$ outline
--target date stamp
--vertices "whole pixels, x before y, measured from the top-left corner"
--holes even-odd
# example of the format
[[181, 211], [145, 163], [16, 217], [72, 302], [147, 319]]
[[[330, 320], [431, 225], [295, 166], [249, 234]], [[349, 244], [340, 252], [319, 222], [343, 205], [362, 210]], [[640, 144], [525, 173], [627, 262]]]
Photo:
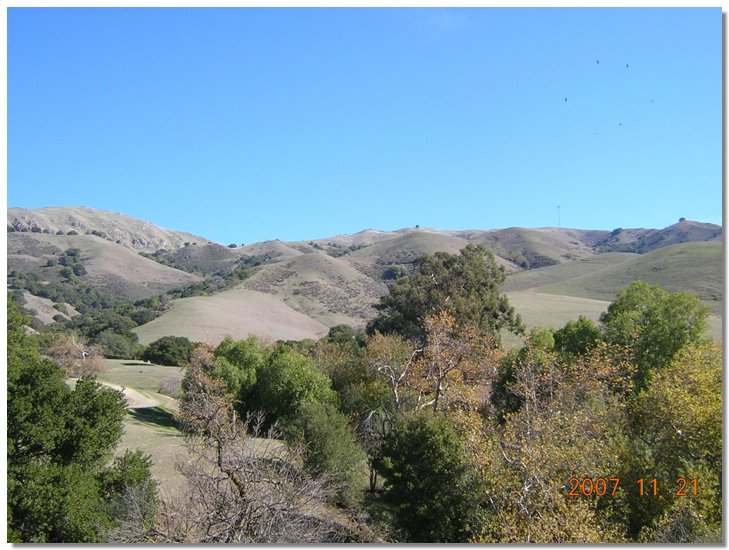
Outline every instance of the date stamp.
[[631, 483], [616, 477], [599, 477], [595, 478], [587, 477], [571, 477], [568, 481], [569, 487], [565, 488], [567, 495], [571, 497], [615, 496], [621, 486], [626, 490], [637, 491], [640, 496], [657, 496], [661, 490], [666, 494], [672, 492], [676, 496], [681, 497], [694, 496], [698, 495], [699, 488], [698, 479], [677, 478], [673, 485], [661, 483], [655, 478], [635, 480]]

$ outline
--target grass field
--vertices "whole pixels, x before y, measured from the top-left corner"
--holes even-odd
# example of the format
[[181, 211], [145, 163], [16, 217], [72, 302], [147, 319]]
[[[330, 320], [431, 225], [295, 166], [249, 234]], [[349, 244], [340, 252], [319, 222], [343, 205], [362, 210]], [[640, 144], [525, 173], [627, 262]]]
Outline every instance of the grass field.
[[133, 388], [142, 392], [151, 392], [174, 396], [178, 394], [180, 389], [180, 383], [185, 370], [180, 367], [156, 365], [140, 361], [129, 360], [105, 359], [104, 364], [105, 371], [98, 377], [102, 380], [124, 387]]
[[[506, 294], [510, 303], [521, 316], [528, 331], [537, 326], [549, 328], [562, 328], [568, 321], [577, 320], [580, 315], [587, 317], [598, 324], [600, 316], [612, 302], [587, 298], [545, 293], [533, 290], [508, 292]], [[709, 327], [707, 335], [716, 341], [722, 342], [722, 320], [721, 316], [711, 314], [708, 320]], [[524, 342], [522, 338], [506, 333], [502, 333], [502, 343], [508, 348], [520, 346]]]
[[723, 295], [723, 256], [721, 243], [711, 242], [709, 243], [688, 243], [673, 245], [612, 265], [562, 281], [543, 285], [538, 288], [541, 292], [607, 300], [612, 301], [621, 290], [637, 279], [653, 284], [657, 284], [671, 292], [690, 291], [695, 293], [710, 305], [715, 314], [720, 314]]
[[217, 344], [227, 335], [242, 340], [252, 333], [269, 339], [299, 340], [309, 338], [318, 338], [327, 334], [329, 330], [327, 326], [293, 309], [274, 296], [241, 288], [235, 288], [212, 296], [186, 298], [174, 301], [171, 309], [162, 316], [135, 329], [141, 343], [146, 345], [163, 336], [185, 336], [191, 340]]

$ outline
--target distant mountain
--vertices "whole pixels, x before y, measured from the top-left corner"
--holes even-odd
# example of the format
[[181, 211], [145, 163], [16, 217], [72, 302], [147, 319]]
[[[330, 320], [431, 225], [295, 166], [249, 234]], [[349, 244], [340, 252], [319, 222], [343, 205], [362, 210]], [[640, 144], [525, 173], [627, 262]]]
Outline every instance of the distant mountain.
[[[412, 270], [412, 262], [420, 255], [441, 252], [456, 253], [470, 243], [481, 244], [490, 249], [509, 275], [504, 288], [529, 309], [532, 321], [552, 326], [577, 316], [583, 304], [594, 318], [599, 308], [636, 277], [658, 283], [670, 290], [695, 290], [718, 314], [723, 296], [722, 228], [716, 225], [685, 220], [663, 229], [584, 230], [565, 228], [512, 228], [485, 230], [438, 230], [418, 227], [389, 231], [365, 230], [355, 234], [298, 242], [268, 241], [230, 248], [188, 233], [168, 230], [122, 214], [80, 207], [58, 207], [35, 210], [8, 209], [8, 274], [32, 273], [38, 281], [63, 281], [61, 260], [69, 250], [76, 250], [85, 269], [75, 280], [133, 300], [194, 284], [184, 295], [193, 297], [174, 301], [168, 313], [137, 330], [147, 340], [167, 333], [197, 338], [204, 334], [215, 342], [228, 332], [239, 336], [249, 330], [270, 338], [319, 337], [325, 328], [341, 323], [362, 327], [375, 313], [373, 307], [392, 280]], [[45, 312], [54, 304], [38, 303]]]
[[208, 244], [212, 242], [185, 232], [164, 229], [147, 222], [119, 213], [78, 206], [76, 207], [51, 207], [32, 210], [21, 208], [9, 208], [7, 212], [7, 224], [8, 232], [26, 232], [50, 234], [76, 232], [80, 234], [93, 234], [119, 245], [136, 250], [156, 251], [162, 249], [178, 249], [186, 243]]

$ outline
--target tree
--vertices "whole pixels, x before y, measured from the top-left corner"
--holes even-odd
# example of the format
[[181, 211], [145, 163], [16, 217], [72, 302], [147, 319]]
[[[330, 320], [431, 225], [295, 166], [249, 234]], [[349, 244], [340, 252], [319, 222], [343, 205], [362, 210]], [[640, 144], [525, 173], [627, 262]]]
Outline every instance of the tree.
[[[536, 357], [537, 350], [527, 347], [526, 352], [513, 358], [513, 377], [507, 388], [520, 404], [517, 410], [502, 416], [500, 427], [487, 423], [478, 430], [469, 447], [472, 462], [483, 478], [494, 519], [484, 536], [476, 539], [481, 542], [554, 543], [578, 542], [582, 543], [617, 542], [624, 540], [625, 526], [613, 520], [612, 507], [623, 506], [627, 476], [623, 476], [623, 459], [627, 449], [625, 432], [627, 405], [623, 385], [630, 377], [626, 365], [616, 360], [603, 348], [566, 365], [552, 352]], [[587, 495], [569, 496], [570, 480], [590, 478], [590, 484], [601, 478], [621, 478], [621, 485], [614, 495], [598, 497], [592, 489]]]
[[562, 353], [565, 358], [573, 358], [579, 355], [584, 355], [588, 353], [597, 346], [601, 339], [600, 331], [593, 321], [583, 316], [579, 316], [578, 321], [569, 321], [560, 329], [553, 333], [555, 351]]
[[650, 285], [642, 281], [636, 281], [622, 291], [601, 317], [603, 339], [609, 343], [626, 347], [632, 351], [637, 369], [635, 376], [635, 391], [638, 392], [648, 387], [653, 372], [657, 371], [668, 365], [678, 350], [689, 344], [697, 344], [703, 342], [710, 308], [700, 302], [696, 295], [686, 292], [669, 293], [657, 285]]
[[264, 349], [258, 338], [253, 334], [244, 340], [236, 341], [227, 335], [214, 351], [215, 358], [214, 363], [213, 375], [226, 380], [229, 389], [241, 403], [246, 402], [257, 381], [257, 372], [266, 361], [269, 352]]
[[243, 403], [245, 412], [265, 411], [268, 424], [283, 419], [291, 419], [303, 402], [318, 402], [338, 405], [337, 393], [331, 387], [331, 382], [327, 376], [318, 370], [312, 359], [283, 346], [274, 351], [256, 372], [256, 383], [251, 392], [247, 401]]
[[71, 377], [77, 377], [100, 373], [104, 370], [102, 349], [97, 345], [87, 343], [84, 338], [72, 333], [61, 333], [55, 340], [49, 351], [49, 355], [57, 365], [64, 369], [67, 375]]
[[96, 340], [97, 344], [102, 348], [104, 356], [108, 358], [123, 359], [132, 359], [139, 353], [142, 348], [138, 341], [138, 336], [134, 333], [129, 333], [121, 334], [106, 330], [97, 335]]
[[157, 364], [171, 366], [179, 366], [189, 361], [191, 352], [194, 346], [187, 337], [164, 336], [153, 342], [146, 348], [142, 355], [143, 359]]
[[65, 383], [63, 370], [50, 361], [40, 358], [35, 340], [24, 334], [25, 319], [10, 300], [8, 306], [7, 472], [8, 486], [8, 539], [14, 542], [102, 542], [106, 528], [113, 528], [117, 520], [108, 508], [110, 492], [102, 493], [100, 480], [107, 474], [107, 464], [122, 433], [122, 420], [126, 412], [126, 401], [121, 393], [101, 386], [93, 377], [81, 377], [73, 390]]
[[313, 477], [326, 476], [328, 486], [333, 493], [333, 502], [343, 506], [350, 506], [359, 502], [362, 498], [366, 482], [363, 469], [366, 457], [350, 427], [347, 418], [330, 404], [313, 402], [304, 402], [300, 406], [296, 415], [284, 428], [286, 439], [291, 445], [300, 446], [303, 450], [304, 465]]
[[505, 268], [497, 266], [494, 256], [481, 245], [469, 244], [457, 255], [441, 252], [420, 257], [414, 263], [416, 273], [399, 278], [391, 285], [389, 294], [382, 297], [375, 307], [381, 313], [367, 325], [368, 335], [378, 331], [382, 333], [395, 333], [422, 342], [425, 337], [425, 317], [447, 309], [458, 324], [470, 324], [498, 341], [500, 330], [505, 329], [518, 333], [524, 332], [520, 318], [509, 304], [507, 298], [499, 293], [498, 288], [505, 280]]
[[493, 339], [478, 334], [471, 326], [457, 327], [454, 318], [446, 311], [425, 318], [426, 344], [422, 352], [418, 355], [415, 366], [408, 375], [411, 379], [411, 385], [419, 391], [417, 409], [430, 408], [434, 411], [457, 408], [476, 409], [480, 405], [474, 394], [476, 387], [493, 379], [500, 356]]
[[[633, 534], [655, 538], [688, 537], [693, 542], [701, 542], [706, 534], [712, 532], [720, 533], [722, 522], [721, 502], [722, 486], [722, 352], [719, 344], [688, 345], [678, 351], [669, 365], [655, 374], [650, 387], [637, 398], [631, 425], [633, 429], [631, 460], [632, 475], [648, 479], [655, 478], [675, 489], [671, 491], [659, 491], [658, 495], [650, 499], [634, 497], [630, 501], [630, 529]], [[674, 484], [679, 477], [687, 480], [686, 497], [677, 496]], [[683, 523], [682, 536], [675, 529]], [[697, 482], [695, 494], [691, 479]], [[683, 500], [689, 501], [690, 507], [683, 506]]]
[[378, 470], [385, 479], [385, 499], [393, 508], [395, 527], [400, 531], [407, 542], [433, 543], [465, 542], [478, 532], [484, 519], [484, 510], [480, 497], [481, 492], [476, 480], [475, 471], [469, 466], [465, 452], [453, 429], [444, 416], [426, 412], [415, 415], [402, 415], [396, 421], [393, 429], [384, 442], [377, 465]]
[[263, 418], [257, 414], [241, 421], [224, 381], [213, 378], [191, 363], [187, 376], [188, 384], [176, 419], [186, 434], [188, 447], [194, 459], [179, 466], [185, 480], [175, 495], [162, 502], [156, 540], [170, 542], [203, 543], [280, 543], [335, 542], [347, 540], [341, 529], [322, 513], [320, 505], [327, 495], [323, 479], [312, 477], [303, 470], [300, 449], [280, 444], [278, 431], [262, 432]]

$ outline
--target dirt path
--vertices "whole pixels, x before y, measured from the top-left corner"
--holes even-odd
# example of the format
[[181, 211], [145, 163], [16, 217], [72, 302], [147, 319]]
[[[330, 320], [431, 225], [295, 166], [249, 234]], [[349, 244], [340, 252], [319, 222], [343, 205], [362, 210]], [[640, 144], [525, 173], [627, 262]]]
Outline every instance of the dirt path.
[[128, 388], [124, 388], [118, 385], [106, 382], [101, 382], [103, 385], [123, 392], [127, 400], [128, 408], [141, 408], [154, 407], [160, 404], [159, 401], [150, 398], [133, 389]]

